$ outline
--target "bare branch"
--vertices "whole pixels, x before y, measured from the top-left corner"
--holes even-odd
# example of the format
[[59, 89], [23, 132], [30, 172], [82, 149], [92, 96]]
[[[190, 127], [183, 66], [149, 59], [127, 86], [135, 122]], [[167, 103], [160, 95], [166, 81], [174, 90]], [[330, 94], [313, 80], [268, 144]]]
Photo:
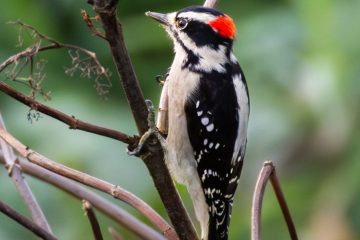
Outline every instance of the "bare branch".
[[[141, 222], [121, 208], [105, 199], [92, 192], [69, 179], [63, 177], [22, 159], [18, 159], [18, 163], [21, 167], [24, 172], [41, 180], [45, 182], [53, 185], [65, 191], [80, 200], [86, 199], [96, 208], [103, 213], [111, 218], [118, 223], [122, 225], [134, 233], [142, 239], [150, 240], [163, 239], [161, 235]], [[0, 163], [4, 163], [1, 153], [0, 154]]]
[[[85, 10], [81, 10], [81, 13], [80, 13], [84, 21], [93, 34], [107, 41], [107, 40], [104, 34], [99, 32], [95, 27], [93, 24], [92, 19], [89, 15]], [[99, 20], [98, 18], [97, 20]]]
[[206, 0], [203, 5], [205, 7], [211, 8], [215, 8], [217, 5], [219, 1], [220, 0]]
[[47, 240], [56, 240], [57, 238], [50, 233], [39, 226], [13, 209], [12, 208], [1, 201], [0, 202], [0, 211], [23, 226], [28, 229], [35, 234], [40, 237]]
[[260, 172], [256, 185], [253, 197], [252, 207], [251, 222], [251, 240], [261, 240], [261, 216], [262, 202], [266, 185], [269, 180], [270, 179], [285, 220], [287, 224], [290, 235], [292, 240], [298, 240], [295, 228], [288, 208], [283, 194], [281, 190], [279, 182], [275, 172], [275, 168], [271, 161], [266, 161], [263, 166]]
[[[116, 0], [95, 0], [89, 2], [94, 4], [94, 8], [96, 12], [100, 16], [110, 48], [118, 73], [121, 78], [122, 84], [130, 106], [140, 135], [144, 134], [148, 130], [147, 117], [148, 113], [143, 94], [140, 88], [138, 80], [132, 65], [130, 57], [126, 48], [121, 24], [118, 22], [116, 14]], [[158, 141], [153, 145], [147, 144], [145, 154], [141, 156], [151, 175], [155, 184], [157, 190], [178, 235], [182, 239], [198, 239], [193, 225], [180, 198], [164, 161], [164, 154]]]
[[271, 174], [273, 170], [273, 166], [267, 162], [265, 162], [263, 168], [262, 168], [257, 181], [254, 192], [252, 205], [251, 224], [251, 240], [260, 240], [261, 222], [261, 216], [262, 202], [266, 185]]
[[32, 98], [25, 95], [12, 88], [8, 85], [0, 81], [0, 90], [10, 96], [22, 103], [28, 106], [32, 109], [38, 111], [56, 119], [68, 125], [72, 129], [76, 129], [115, 139], [120, 141], [131, 145], [136, 143], [137, 141], [135, 137], [131, 137], [121, 132], [114, 130], [94, 125], [77, 119], [73, 116], [67, 115], [60, 111], [47, 106], [37, 101]]
[[295, 226], [293, 221], [288, 207], [283, 193], [281, 189], [280, 183], [277, 176], [275, 167], [273, 165], [273, 170], [271, 175], [270, 178], [271, 183], [278, 201], [282, 211], [285, 220], [289, 231], [290, 236], [292, 240], [298, 240], [298, 239]]
[[[41, 33], [32, 26], [26, 24], [20, 21], [8, 22], [19, 26], [19, 38], [22, 39], [21, 34], [22, 30], [26, 30], [29, 34], [31, 39], [34, 41], [33, 46], [5, 60], [0, 66], [0, 73], [9, 65], [14, 64], [14, 67], [7, 78], [11, 80], [18, 80], [18, 77], [25, 67], [31, 64], [31, 70], [34, 63], [40, 62], [42, 61], [32, 58], [40, 53], [40, 52], [52, 49], [60, 49], [64, 48], [69, 49], [69, 55], [72, 61], [72, 65], [64, 72], [72, 76], [77, 71], [79, 71], [81, 77], [95, 78], [95, 87], [100, 96], [107, 93], [112, 84], [111, 83], [109, 70], [102, 66], [95, 53], [81, 47], [70, 44], [64, 44], [46, 35]], [[22, 83], [27, 83], [29, 87], [33, 90], [32, 95], [35, 95], [36, 92], [40, 92], [45, 98], [49, 98], [40, 86], [42, 81], [47, 77], [42, 71], [44, 69], [38, 69], [38, 71], [25, 78], [21, 77]], [[19, 61], [24, 58], [25, 60], [24, 64], [19, 69], [17, 66]], [[105, 78], [107, 82], [100, 81]], [[22, 41], [20, 41], [20, 45], [22, 45]]]
[[51, 171], [60, 175], [76, 181], [111, 195], [114, 197], [127, 203], [136, 209], [144, 215], [151, 222], [165, 234], [167, 235], [174, 236], [174, 233], [172, 229], [161, 216], [154, 211], [151, 207], [142, 200], [119, 186], [116, 186], [112, 184], [89, 175], [57, 163], [33, 151], [24, 145], [3, 129], [0, 128], [0, 138], [4, 139], [7, 143], [13, 147], [20, 155], [26, 158], [31, 162], [35, 164]]
[[33, 46], [33, 47], [28, 48], [23, 51], [16, 54], [10, 57], [6, 60], [0, 64], [0, 72], [2, 72], [6, 67], [15, 62], [19, 61], [19, 59], [24, 58], [30, 57], [35, 55], [38, 51], [39, 50], [37, 46]]
[[91, 205], [87, 200], [83, 200], [82, 203], [84, 211], [88, 218], [91, 225], [94, 237], [95, 240], [103, 240], [103, 236], [102, 235], [100, 226], [95, 213]]
[[[4, 155], [5, 165], [8, 169], [9, 175], [13, 181], [22, 198], [28, 209], [34, 222], [49, 233], [52, 233], [49, 223], [48, 223], [44, 214], [38, 203], [29, 186], [27, 182], [22, 175], [20, 167], [17, 165], [16, 161], [17, 157], [16, 157], [12, 148], [4, 141], [0, 138], [0, 146]], [[0, 128], [6, 129], [6, 128], [0, 112]]]

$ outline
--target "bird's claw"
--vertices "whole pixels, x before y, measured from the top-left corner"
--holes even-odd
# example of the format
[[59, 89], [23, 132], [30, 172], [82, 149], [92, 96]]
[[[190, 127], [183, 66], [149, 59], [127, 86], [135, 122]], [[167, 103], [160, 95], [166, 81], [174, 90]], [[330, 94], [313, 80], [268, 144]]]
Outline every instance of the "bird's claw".
[[147, 99], [145, 101], [148, 111], [148, 118], [147, 116], [148, 125], [149, 129], [142, 135], [136, 148], [132, 150], [127, 149], [127, 153], [132, 156], [136, 156], [139, 155], [143, 148], [147, 140], [153, 135], [155, 135], [163, 147], [165, 140], [161, 135], [159, 131], [156, 126], [155, 119], [155, 110], [154, 105], [151, 100]]

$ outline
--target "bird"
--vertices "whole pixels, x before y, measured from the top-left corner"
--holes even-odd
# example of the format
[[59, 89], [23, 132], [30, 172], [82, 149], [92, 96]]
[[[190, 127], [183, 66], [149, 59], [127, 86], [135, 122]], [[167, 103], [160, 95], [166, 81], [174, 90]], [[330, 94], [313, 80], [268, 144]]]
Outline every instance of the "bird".
[[250, 104], [248, 86], [243, 72], [232, 50], [234, 40], [236, 36], [236, 27], [231, 17], [217, 10], [200, 6], [191, 6], [175, 12], [168, 13], [146, 12], [146, 15], [158, 21], [165, 29], [173, 42], [175, 55], [166, 79], [168, 100], [168, 129], [165, 146], [165, 161], [171, 174], [176, 181], [186, 186], [193, 203], [196, 217], [201, 225], [201, 240], [228, 240], [228, 230], [231, 216], [234, 194], [238, 184], [243, 164], [247, 141], [247, 129], [250, 110]]

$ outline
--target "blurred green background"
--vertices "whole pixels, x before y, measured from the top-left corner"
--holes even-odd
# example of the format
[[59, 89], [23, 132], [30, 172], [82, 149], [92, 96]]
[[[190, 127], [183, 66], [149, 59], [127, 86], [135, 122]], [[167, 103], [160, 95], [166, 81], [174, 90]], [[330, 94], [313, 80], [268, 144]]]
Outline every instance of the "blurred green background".
[[[270, 159], [276, 164], [279, 177], [301, 239], [347, 240], [360, 238], [360, 190], [359, 183], [360, 163], [359, 104], [360, 4], [359, 0], [312, 0], [228, 1], [222, 0], [218, 8], [232, 16], [238, 26], [238, 35], [234, 49], [247, 77], [251, 98], [251, 110], [246, 161], [235, 201], [230, 230], [230, 239], [249, 239], [251, 198], [257, 176], [263, 161]], [[75, 44], [96, 52], [103, 64], [111, 69], [113, 86], [105, 99], [97, 95], [91, 79], [81, 78], [78, 73], [71, 77], [64, 74], [64, 68], [70, 66], [70, 58], [65, 50], [53, 50], [40, 56], [48, 60], [45, 69], [47, 78], [43, 83], [43, 88], [51, 92], [52, 100], [45, 103], [80, 119], [133, 134], [136, 130], [106, 43], [102, 40], [91, 35], [80, 16], [80, 9], [93, 10], [83, 1], [20, 0], [16, 1], [4, 1], [0, 9], [0, 61], [25, 48], [16, 48], [18, 32], [15, 27], [6, 23], [11, 20], [21, 20], [36, 27], [39, 31], [65, 43]], [[125, 145], [113, 140], [79, 131], [69, 130], [67, 126], [42, 114], [40, 119], [31, 123], [26, 119], [29, 109], [0, 92], [0, 109], [9, 131], [24, 143], [47, 157], [123, 187], [141, 197], [164, 216], [165, 212], [146, 169], [140, 160], [126, 155]], [[155, 76], [166, 72], [173, 58], [172, 45], [165, 33], [158, 25], [143, 15], [146, 10], [169, 12], [189, 5], [202, 4], [202, 1], [176, 1], [120, 0], [118, 15], [124, 27], [126, 42], [145, 96], [157, 103], [161, 89], [155, 81]], [[49, 185], [27, 177], [56, 235], [61, 239], [92, 239], [91, 230], [81, 208], [81, 203]], [[264, 202], [263, 217], [263, 239], [290, 239], [272, 191], [268, 188]], [[0, 168], [0, 199], [28, 216], [27, 212], [4, 168]], [[0, 213], [0, 239], [36, 239], [33, 235]], [[105, 238], [111, 239], [106, 230], [107, 226], [114, 226], [128, 239], [137, 239], [98, 212]], [[178, 187], [193, 217], [192, 207], [184, 187]], [[116, 200], [104, 196], [138, 216], [137, 212]], [[6, 78], [3, 72], [0, 76], [1, 82]], [[30, 90], [22, 87], [22, 91], [27, 94]]]

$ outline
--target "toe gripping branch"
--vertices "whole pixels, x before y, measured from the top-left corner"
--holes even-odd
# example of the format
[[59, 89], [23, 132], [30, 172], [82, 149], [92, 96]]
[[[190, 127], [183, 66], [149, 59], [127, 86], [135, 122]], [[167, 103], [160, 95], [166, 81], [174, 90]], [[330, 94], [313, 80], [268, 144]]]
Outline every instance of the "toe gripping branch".
[[[157, 140], [159, 141], [163, 149], [164, 149], [165, 143], [166, 141], [159, 131], [156, 126], [155, 115], [154, 105], [153, 105], [152, 101], [147, 99], [148, 100], [145, 100], [147, 107], [148, 111], [148, 115], [147, 120], [149, 129], [142, 135], [139, 141], [137, 146], [133, 149], [131, 150], [128, 146], [127, 152], [129, 155], [134, 156], [140, 156], [145, 148], [147, 143], [151, 144], [152, 145], [156, 144]], [[150, 138], [154, 135], [155, 139]]]

